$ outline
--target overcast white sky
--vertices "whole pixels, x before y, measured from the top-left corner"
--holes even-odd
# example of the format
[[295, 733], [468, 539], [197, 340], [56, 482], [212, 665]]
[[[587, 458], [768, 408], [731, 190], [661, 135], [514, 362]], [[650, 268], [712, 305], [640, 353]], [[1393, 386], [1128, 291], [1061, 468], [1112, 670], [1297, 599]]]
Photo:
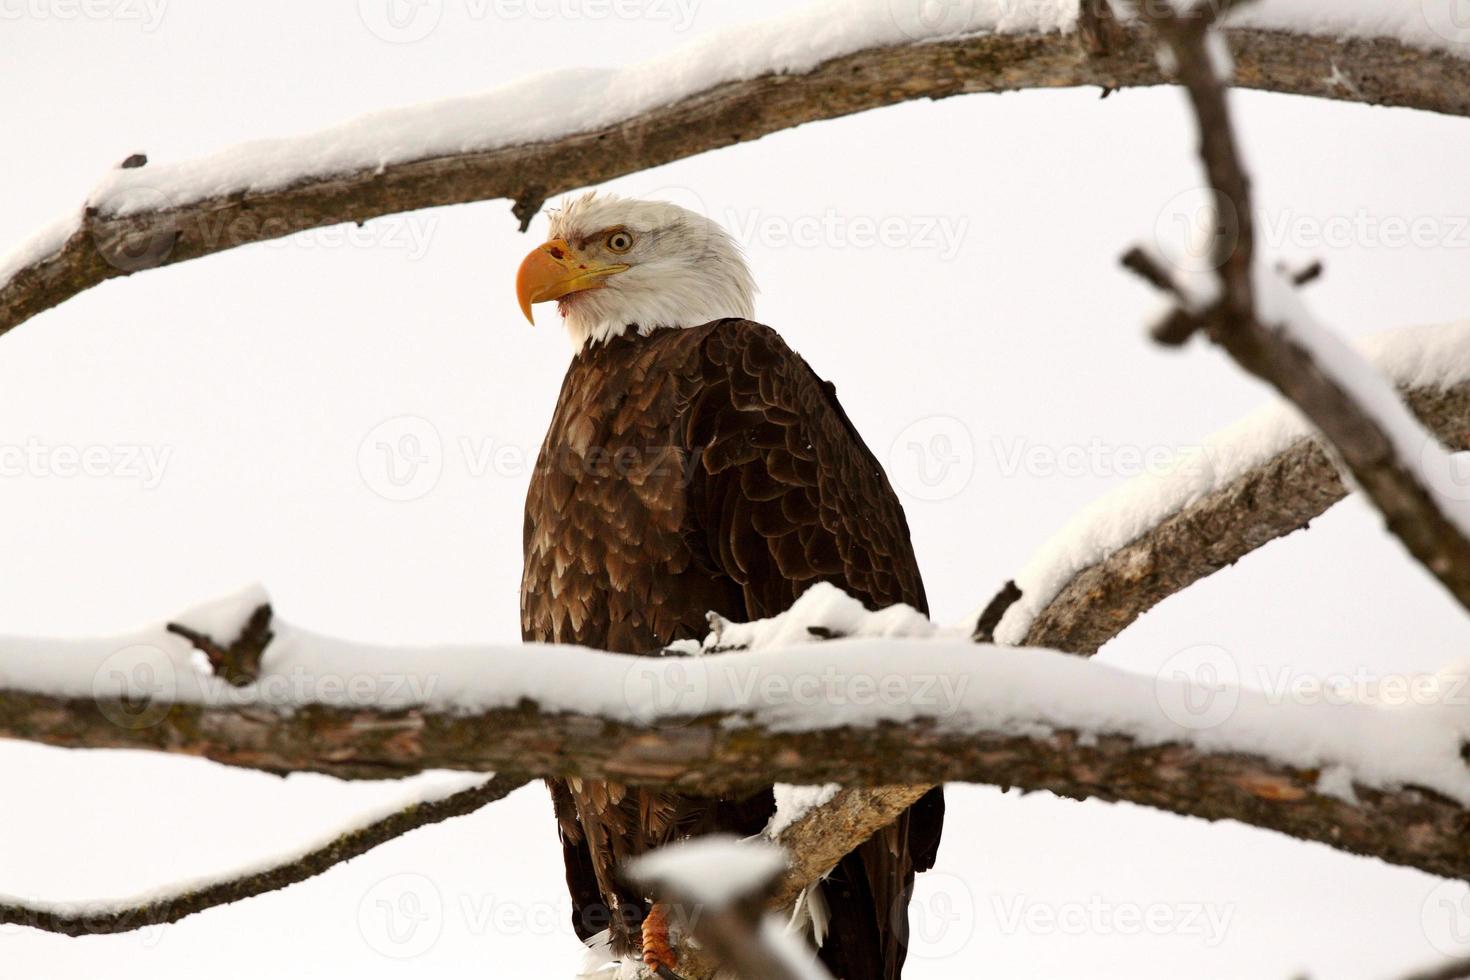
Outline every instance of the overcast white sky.
[[[523, 491], [570, 349], [549, 315], [527, 328], [511, 295], [515, 266], [546, 225], [520, 236], [504, 201], [385, 218], [358, 231], [318, 231], [103, 285], [0, 339], [0, 447], [101, 448], [119, 463], [103, 476], [65, 476], [48, 466], [0, 476], [0, 634], [60, 636], [121, 631], [259, 579], [286, 618], [316, 630], [377, 642], [515, 641]], [[1127, 476], [1148, 453], [1192, 444], [1265, 398], [1213, 349], [1160, 352], [1141, 336], [1155, 298], [1116, 267], [1125, 245], [1172, 228], [1197, 188], [1191, 133], [1177, 92], [1068, 90], [910, 104], [790, 131], [615, 182], [611, 188], [700, 206], [743, 238], [762, 291], [758, 312], [829, 378], [904, 495], [937, 619], [956, 620], [984, 601], [1069, 514]], [[84, 11], [64, 0], [0, 0], [0, 252], [77, 204], [105, 171], [136, 151], [161, 161], [200, 155], [244, 139], [303, 132], [376, 108], [471, 93], [547, 68], [629, 64], [705, 32], [783, 9], [770, 0], [641, 0], [591, 16], [577, 5], [426, 2], [439, 19], [416, 41], [387, 30], [378, 0], [324, 3], [98, 0]], [[1470, 942], [1464, 887], [1237, 826], [1212, 826], [1140, 810], [954, 787], [939, 868], [920, 888], [911, 978], [1068, 975], [1367, 978], [1392, 975]], [[567, 976], [580, 954], [569, 927], [549, 804], [539, 785], [477, 815], [414, 834], [309, 883], [139, 935], [75, 940], [0, 927], [0, 976], [50, 977]], [[1247, 93], [1236, 98], [1272, 252], [1328, 263], [1309, 299], [1325, 320], [1350, 335], [1470, 314], [1469, 123], [1421, 114]], [[0, 745], [0, 891], [58, 899], [126, 894], [219, 869], [316, 836], [404, 788], [239, 772], [179, 759]], [[1229, 650], [1249, 684], [1285, 676], [1430, 670], [1463, 653], [1464, 619], [1353, 501], [1150, 613], [1103, 655], [1142, 671], [1197, 643]], [[438, 464], [438, 479], [398, 488], [367, 445], [417, 434]], [[1392, 242], [1394, 221], [1429, 229], [1422, 245]], [[134, 450], [157, 465], [152, 475], [121, 464]]]

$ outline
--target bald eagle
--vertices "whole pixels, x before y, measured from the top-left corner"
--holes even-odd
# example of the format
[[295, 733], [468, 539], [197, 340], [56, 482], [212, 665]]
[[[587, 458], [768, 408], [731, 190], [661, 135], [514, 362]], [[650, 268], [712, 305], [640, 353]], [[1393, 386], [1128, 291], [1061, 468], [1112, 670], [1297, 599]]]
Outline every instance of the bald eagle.
[[[627, 654], [655, 654], [675, 641], [704, 637], [709, 611], [739, 622], [774, 616], [816, 582], [831, 582], [876, 609], [903, 602], [927, 614], [926, 598], [903, 510], [886, 477], [826, 382], [770, 328], [752, 321], [755, 285], [737, 243], [711, 219], [672, 204], [588, 193], [550, 213], [550, 239], [527, 255], [517, 274], [517, 299], [529, 320], [533, 303], [555, 300], [575, 349], [529, 488], [525, 514], [521, 622], [525, 640], [575, 644]], [[618, 876], [623, 860], [677, 839], [714, 831], [757, 834], [775, 811], [771, 788], [741, 797], [700, 797], [573, 778], [549, 781], [563, 849], [575, 931], [585, 941], [605, 928], [616, 956], [637, 955], [667, 975], [676, 965], [643, 937], [663, 928], [658, 909]], [[934, 863], [943, 816], [943, 792], [935, 788], [892, 824], [842, 859], [812, 896], [827, 912], [819, 958], [841, 980], [896, 979], [905, 957], [914, 874]]]

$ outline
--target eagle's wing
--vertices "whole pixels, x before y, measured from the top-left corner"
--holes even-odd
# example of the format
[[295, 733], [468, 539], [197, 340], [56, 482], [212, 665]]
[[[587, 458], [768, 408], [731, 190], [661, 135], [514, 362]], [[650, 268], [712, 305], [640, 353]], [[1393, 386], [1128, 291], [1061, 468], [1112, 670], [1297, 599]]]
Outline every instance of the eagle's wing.
[[[734, 318], [700, 327], [702, 356], [692, 359], [701, 374], [683, 418], [684, 449], [697, 459], [688, 493], [690, 547], [742, 587], [746, 608], [717, 611], [732, 618], [757, 619], [779, 614], [816, 581], [831, 582], [875, 609], [902, 602], [927, 613], [926, 597], [902, 508], [881, 467], [838, 403], [834, 391], [770, 327]], [[823, 884], [833, 920], [821, 956], [835, 975], [850, 980], [897, 977], [907, 945], [907, 908], [915, 872], [933, 866], [943, 818], [943, 791], [935, 788], [892, 825], [845, 858]]]
[[747, 609], [730, 611], [755, 619], [785, 611], [813, 582], [830, 581], [875, 609], [902, 602], [927, 613], [927, 603], [904, 512], [878, 461], [864, 443], [836, 399], [835, 388], [823, 380], [769, 327], [743, 320], [724, 320], [708, 326], [699, 365], [704, 375], [684, 419], [685, 448], [699, 457], [688, 499], [709, 556], [744, 589]]

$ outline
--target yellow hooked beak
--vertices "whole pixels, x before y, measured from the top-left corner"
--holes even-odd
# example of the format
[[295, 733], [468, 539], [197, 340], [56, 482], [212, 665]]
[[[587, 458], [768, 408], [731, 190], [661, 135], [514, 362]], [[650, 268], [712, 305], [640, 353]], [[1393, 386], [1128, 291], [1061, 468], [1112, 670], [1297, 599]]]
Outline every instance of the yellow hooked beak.
[[586, 257], [574, 249], [563, 239], [552, 239], [528, 254], [520, 266], [516, 278], [516, 290], [520, 307], [529, 322], [534, 323], [531, 310], [532, 304], [558, 299], [574, 292], [603, 287], [606, 278], [629, 268], [626, 264], [602, 264]]

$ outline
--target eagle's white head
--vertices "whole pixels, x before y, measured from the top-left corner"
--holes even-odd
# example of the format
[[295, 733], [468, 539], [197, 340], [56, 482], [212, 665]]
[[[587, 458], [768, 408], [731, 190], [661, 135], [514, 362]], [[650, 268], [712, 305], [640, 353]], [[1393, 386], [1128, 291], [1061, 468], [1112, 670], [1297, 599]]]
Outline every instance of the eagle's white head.
[[519, 267], [516, 285], [520, 307], [530, 321], [532, 303], [555, 300], [576, 349], [636, 330], [640, 336], [664, 327], [691, 327], [724, 317], [753, 317], [756, 287], [737, 242], [722, 228], [707, 217], [671, 203], [639, 200], [592, 192], [564, 203], [561, 208], [550, 212], [549, 240], [530, 253]]

